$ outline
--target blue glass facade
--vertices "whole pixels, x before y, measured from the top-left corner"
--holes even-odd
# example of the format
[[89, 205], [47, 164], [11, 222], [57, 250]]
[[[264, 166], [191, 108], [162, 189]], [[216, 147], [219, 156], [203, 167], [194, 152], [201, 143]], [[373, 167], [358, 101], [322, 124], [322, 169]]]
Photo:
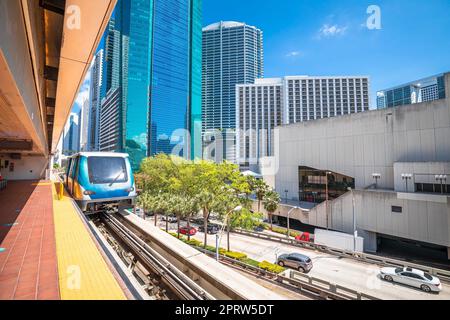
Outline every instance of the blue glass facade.
[[377, 92], [377, 108], [380, 109], [400, 106], [431, 101], [445, 98], [445, 94], [444, 75], [439, 75], [433, 76], [412, 82], [393, 88], [380, 91]]
[[156, 145], [151, 145], [151, 154], [164, 153], [171, 153], [176, 144], [185, 142], [186, 136], [181, 132], [177, 132], [178, 129], [186, 128], [188, 117], [188, 90], [189, 86], [188, 75], [189, 57], [186, 53], [189, 49], [189, 20], [185, 18], [189, 16], [189, 0], [155, 0], [155, 7], [153, 43], [155, 49], [153, 53], [153, 62], [152, 83], [150, 96], [151, 110], [150, 116], [152, 129], [156, 134]]
[[[129, 153], [132, 166], [136, 170], [144, 157], [154, 155], [161, 152], [175, 154], [190, 158], [201, 157], [201, 5], [201, 0], [119, 0], [112, 18], [113, 24], [107, 31], [109, 35], [114, 34], [113, 40], [117, 40], [118, 34], [110, 29], [120, 32], [120, 45], [114, 42], [114, 50], [121, 50], [119, 55], [111, 53], [111, 56], [120, 57], [120, 84], [122, 95], [122, 103], [120, 123], [122, 133], [120, 150]], [[113, 70], [113, 67], [108, 67], [104, 70]], [[106, 83], [114, 82], [107, 79]]]

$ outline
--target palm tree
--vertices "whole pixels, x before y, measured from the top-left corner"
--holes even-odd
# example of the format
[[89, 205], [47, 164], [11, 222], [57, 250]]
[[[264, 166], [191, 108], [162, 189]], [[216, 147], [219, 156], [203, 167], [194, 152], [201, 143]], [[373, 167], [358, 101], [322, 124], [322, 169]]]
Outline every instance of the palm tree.
[[[199, 204], [197, 199], [196, 197], [192, 198], [190, 198], [186, 197], [182, 202], [183, 203], [184, 211], [184, 216], [187, 220], [187, 226], [189, 230], [190, 228], [190, 220], [192, 217], [197, 215], [200, 210]], [[188, 240], [190, 240], [190, 234], [188, 234]]]
[[204, 225], [204, 248], [206, 248], [207, 244], [207, 229], [209, 216], [214, 203], [214, 194], [205, 190], [204, 190], [196, 197], [196, 201], [198, 205], [201, 209], [203, 213]]
[[258, 213], [260, 210], [260, 206], [261, 202], [266, 194], [270, 191], [270, 187], [261, 179], [256, 179], [252, 176], [249, 181], [252, 189], [254, 191], [258, 201]]
[[[172, 195], [169, 200], [168, 203], [169, 203], [170, 211], [174, 213], [177, 218], [177, 237], [179, 240], [180, 236], [180, 221], [182, 217], [183, 214], [182, 201], [178, 195]], [[166, 224], [168, 224], [168, 219], [166, 219]]]
[[272, 230], [273, 227], [272, 222], [272, 216], [273, 214], [277, 209], [280, 202], [280, 197], [278, 193], [274, 191], [270, 191], [265, 194], [263, 201], [264, 209], [268, 212], [270, 223], [270, 229]]

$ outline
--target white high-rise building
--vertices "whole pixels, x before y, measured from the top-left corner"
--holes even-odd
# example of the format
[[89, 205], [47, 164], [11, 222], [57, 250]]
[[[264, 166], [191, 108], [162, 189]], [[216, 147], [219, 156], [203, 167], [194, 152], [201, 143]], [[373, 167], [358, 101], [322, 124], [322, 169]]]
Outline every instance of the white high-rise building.
[[106, 97], [102, 99], [102, 102], [100, 116], [99, 151], [113, 151], [120, 150], [121, 132], [120, 127], [121, 97], [121, 87], [109, 90]]
[[80, 115], [80, 151], [88, 151], [88, 145], [89, 125], [89, 111], [90, 107], [88, 98], [87, 100], [86, 98], [83, 102]]
[[237, 135], [236, 158], [238, 163], [243, 167], [257, 171], [262, 157], [274, 156], [274, 127], [282, 125], [331, 117], [361, 112], [369, 110], [369, 78], [365, 76], [320, 77], [300, 76], [288, 76], [283, 78], [257, 79], [254, 84], [239, 84], [236, 88], [236, 111]]
[[80, 113], [74, 113], [72, 112], [65, 126], [63, 133], [63, 155], [71, 155], [76, 153], [80, 151]]
[[90, 100], [88, 140], [88, 151], [94, 151], [99, 150], [99, 138], [100, 116], [101, 99], [102, 95], [101, 90], [102, 90], [103, 62], [104, 58], [103, 49], [102, 49], [97, 52], [94, 58], [91, 74], [90, 93]]
[[235, 137], [236, 121], [235, 114], [236, 110], [235, 101], [236, 84], [254, 83], [255, 79], [263, 77], [263, 32], [258, 28], [241, 22], [229, 21], [222, 21], [203, 28], [202, 53], [202, 129], [204, 144], [214, 141], [222, 140], [223, 148], [217, 148], [213, 159], [219, 162], [225, 159], [235, 162]]

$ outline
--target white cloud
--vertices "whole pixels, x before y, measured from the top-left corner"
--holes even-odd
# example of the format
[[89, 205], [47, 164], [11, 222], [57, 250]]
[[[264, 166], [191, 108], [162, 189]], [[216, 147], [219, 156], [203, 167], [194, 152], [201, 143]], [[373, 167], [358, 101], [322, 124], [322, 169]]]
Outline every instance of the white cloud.
[[301, 52], [299, 51], [292, 51], [288, 53], [287, 52], [286, 57], [296, 57], [301, 55]]
[[347, 26], [343, 26], [333, 25], [325, 24], [320, 28], [318, 37], [320, 38], [323, 37], [330, 37], [337, 36], [345, 34], [346, 31], [348, 27]]
[[80, 107], [82, 107], [83, 103], [86, 99], [89, 99], [90, 89], [91, 74], [91, 70], [90, 68], [86, 74], [86, 75], [82, 85], [76, 98], [75, 103], [76, 104]]

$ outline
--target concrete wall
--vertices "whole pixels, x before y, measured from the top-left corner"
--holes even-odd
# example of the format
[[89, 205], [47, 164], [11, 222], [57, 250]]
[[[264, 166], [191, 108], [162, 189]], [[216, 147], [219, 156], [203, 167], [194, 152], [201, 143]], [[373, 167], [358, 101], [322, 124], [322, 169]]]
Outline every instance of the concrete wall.
[[[392, 191], [377, 190], [354, 190], [356, 225], [358, 231], [365, 240], [365, 248], [369, 251], [376, 251], [376, 243], [373, 237], [373, 233], [378, 233], [450, 247], [450, 197], [431, 194], [400, 193]], [[351, 193], [347, 193], [328, 204], [328, 225], [330, 229], [351, 234], [353, 233], [353, 210]], [[290, 213], [290, 218], [298, 220], [305, 224], [326, 228], [326, 205], [323, 203], [309, 210], [295, 209]], [[281, 205], [274, 214], [283, 217], [287, 217], [287, 213], [292, 207]], [[392, 206], [399, 206], [403, 208], [401, 213], [392, 212]], [[258, 209], [255, 201], [254, 210]], [[261, 211], [267, 215], [262, 207]]]
[[[435, 175], [440, 175], [445, 174], [448, 176], [447, 180], [447, 184], [450, 184], [450, 162], [398, 162], [394, 164], [394, 187], [396, 191], [406, 192], [405, 191], [411, 192], [415, 192], [415, 183], [439, 184], [441, 183], [435, 180]], [[408, 182], [402, 179], [402, 173], [407, 173], [413, 175], [411, 179], [408, 179]]]
[[[356, 114], [295, 124], [279, 127], [279, 152], [276, 156], [279, 162], [279, 168], [276, 177], [276, 190], [284, 195], [284, 190], [289, 190], [288, 197], [292, 199], [298, 199], [298, 166], [302, 165], [320, 169], [326, 169], [354, 177], [357, 188], [364, 188], [374, 183], [371, 173], [382, 173], [378, 185], [384, 189], [394, 189], [394, 167], [394, 162], [450, 162], [450, 105], [449, 98], [430, 102], [379, 110], [370, 111]], [[446, 77], [447, 96], [450, 95], [449, 73]]]
[[[22, 122], [21, 127], [16, 129], [20, 133], [25, 130], [29, 136], [23, 136], [26, 138], [32, 138], [35, 145], [35, 151], [39, 151], [43, 154], [47, 154], [47, 143], [36, 87], [33, 67], [30, 57], [30, 49], [27, 36], [21, 2], [19, 1], [0, 1], [0, 39], [1, 51], [5, 58], [10, 72], [14, 80], [10, 88], [1, 87], [0, 91], [7, 97], [11, 104], [14, 112]], [[38, 63], [44, 60], [38, 51], [33, 47], [32, 53], [36, 53]], [[39, 71], [43, 72], [43, 65], [38, 65]], [[2, 76], [6, 77], [6, 70], [2, 70]], [[42, 83], [38, 83], [39, 90], [42, 90]], [[30, 39], [30, 41], [36, 41], [39, 39]], [[14, 137], [14, 132], [10, 134]], [[22, 138], [22, 134], [17, 136]]]
[[[412, 181], [406, 194], [405, 182], [401, 179], [401, 173], [413, 173], [415, 179], [425, 179], [418, 173], [441, 174], [450, 173], [450, 98], [430, 102], [379, 110], [279, 127], [279, 150], [276, 154], [278, 169], [275, 180], [276, 191], [284, 197], [286, 189], [290, 200], [299, 200], [298, 166], [303, 166], [332, 171], [354, 177], [357, 191], [355, 191], [357, 228], [373, 239], [373, 233], [380, 233], [450, 247], [450, 220], [449, 197], [445, 196], [413, 193]], [[348, 193], [329, 203], [329, 225], [332, 229], [349, 233], [353, 233], [352, 196]], [[299, 209], [292, 212], [290, 217], [315, 226], [326, 227], [325, 202], [308, 211]], [[372, 173], [381, 173], [381, 178], [378, 183], [379, 190], [363, 190], [375, 182]], [[450, 96], [450, 74], [446, 74], [446, 95]], [[282, 207], [275, 213], [286, 217], [289, 207]], [[391, 209], [393, 205], [402, 207], [402, 213], [393, 213]]]
[[9, 168], [0, 168], [1, 173], [3, 178], [9, 180], [36, 180], [45, 178], [45, 171], [48, 166], [48, 159], [42, 156], [22, 156], [21, 160], [12, 159], [7, 155], [0, 155], [0, 159], [3, 165], [6, 159], [10, 163], [14, 163], [14, 171], [11, 172]]

